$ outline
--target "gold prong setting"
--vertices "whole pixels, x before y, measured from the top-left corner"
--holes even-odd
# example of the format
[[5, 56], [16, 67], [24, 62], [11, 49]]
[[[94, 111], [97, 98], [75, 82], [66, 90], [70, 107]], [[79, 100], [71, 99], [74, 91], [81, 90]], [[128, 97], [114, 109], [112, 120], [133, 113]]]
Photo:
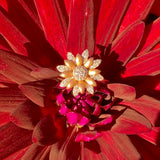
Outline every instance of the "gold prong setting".
[[60, 84], [60, 87], [66, 87], [66, 89], [72, 89], [73, 87], [72, 94], [76, 97], [79, 93], [83, 94], [86, 91], [91, 94], [94, 94], [94, 87], [98, 86], [97, 85], [96, 81], [103, 81], [104, 77], [100, 74], [100, 70], [96, 69], [101, 63], [101, 59], [98, 59], [94, 60], [93, 57], [89, 57], [89, 53], [88, 49], [87, 49], [82, 52], [82, 55], [78, 54], [77, 53], [76, 58], [71, 52], [67, 52], [67, 60], [64, 60], [65, 65], [58, 65], [57, 68], [57, 70], [62, 73], [60, 73], [60, 77], [64, 78]]

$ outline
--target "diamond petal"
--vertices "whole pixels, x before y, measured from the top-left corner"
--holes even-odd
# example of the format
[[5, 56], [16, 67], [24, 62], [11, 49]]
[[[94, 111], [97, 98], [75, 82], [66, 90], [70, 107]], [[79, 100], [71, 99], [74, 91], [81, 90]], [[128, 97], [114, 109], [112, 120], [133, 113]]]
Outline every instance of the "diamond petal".
[[105, 80], [104, 79], [104, 77], [100, 74], [96, 74], [98, 75], [93, 76], [93, 79], [99, 81]]
[[102, 60], [100, 59], [96, 59], [95, 61], [94, 59], [92, 66], [89, 68], [92, 69], [97, 68], [101, 63]]
[[58, 65], [57, 68], [58, 71], [61, 72], [69, 71], [70, 69], [70, 68], [64, 65]]
[[74, 56], [71, 52], [67, 52], [67, 59], [75, 62], [75, 57]]
[[83, 51], [82, 56], [84, 59], [84, 63], [88, 60], [89, 54], [89, 53], [88, 49], [87, 49]]
[[93, 86], [89, 85], [88, 84], [86, 90], [87, 88], [87, 90], [90, 94], [94, 94], [94, 90]]
[[66, 87], [69, 82], [72, 78], [72, 77], [68, 78], [67, 78], [63, 80], [60, 84], [60, 87]]
[[77, 85], [73, 87], [73, 96], [75, 96], [76, 97], [80, 91], [79, 86]]

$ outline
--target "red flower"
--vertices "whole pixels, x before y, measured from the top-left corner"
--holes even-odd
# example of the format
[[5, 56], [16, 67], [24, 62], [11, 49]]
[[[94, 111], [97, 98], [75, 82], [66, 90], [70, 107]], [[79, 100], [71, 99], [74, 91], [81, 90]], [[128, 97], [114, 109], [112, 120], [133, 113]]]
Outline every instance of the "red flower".
[[[132, 160], [145, 159], [159, 159], [160, 146], [160, 103], [159, 99], [160, 81], [160, 50], [159, 46], [160, 38], [160, 18], [148, 15], [155, 0], [122, 0], [113, 0], [109, 1], [105, 0], [96, 1], [90, 0], [48, 0], [44, 1], [36, 0], [19, 1], [11, 0], [0, 1], [0, 50], [0, 99], [0, 159], [28, 159], [36, 160], [43, 159], [62, 159], [66, 160], [71, 159], [101, 159], [107, 159], [111, 160], [120, 159]], [[63, 64], [63, 60], [67, 58], [67, 52], [71, 52], [75, 55], [78, 53], [82, 54], [84, 50], [89, 52], [89, 57], [103, 60], [98, 70], [94, 70], [94, 74], [98, 75], [101, 69], [101, 74], [104, 78], [99, 79], [90, 74], [92, 67], [93, 59], [90, 60], [89, 65], [85, 65], [85, 62], [77, 62], [72, 61], [72, 65], [80, 65], [84, 64], [80, 69], [76, 70], [76, 76], [83, 68], [83, 77], [78, 78], [70, 72], [60, 77], [55, 66]], [[61, 85], [62, 77], [68, 78], [68, 74], [76, 83], [68, 83]], [[72, 94], [72, 88], [76, 85], [81, 88], [77, 95]], [[85, 56], [77, 55], [79, 61]], [[93, 86], [88, 89], [87, 84]], [[72, 70], [75, 74], [74, 66]], [[73, 86], [68, 88], [68, 84]], [[81, 84], [82, 79], [85, 83]]]

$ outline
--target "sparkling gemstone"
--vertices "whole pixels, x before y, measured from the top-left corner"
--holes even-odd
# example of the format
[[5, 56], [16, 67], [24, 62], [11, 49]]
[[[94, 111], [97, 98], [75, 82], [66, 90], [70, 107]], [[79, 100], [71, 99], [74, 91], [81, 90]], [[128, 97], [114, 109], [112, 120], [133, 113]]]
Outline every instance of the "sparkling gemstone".
[[94, 59], [92, 66], [89, 68], [92, 69], [97, 68], [101, 63], [102, 60], [100, 59], [96, 59], [95, 61]]
[[88, 70], [83, 66], [79, 66], [75, 67], [75, 69], [73, 70], [73, 74], [74, 78], [78, 81], [85, 80], [88, 74]]

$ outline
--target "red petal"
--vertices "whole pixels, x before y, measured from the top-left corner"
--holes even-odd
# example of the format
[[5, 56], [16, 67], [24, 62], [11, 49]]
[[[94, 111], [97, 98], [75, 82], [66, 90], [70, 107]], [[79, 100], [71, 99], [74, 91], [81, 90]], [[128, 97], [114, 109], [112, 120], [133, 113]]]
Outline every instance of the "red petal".
[[17, 125], [18, 126], [22, 128], [31, 130], [34, 129], [35, 126], [39, 121], [41, 117], [41, 113], [40, 108], [33, 103], [28, 101], [28, 102], [25, 103], [20, 105], [18, 108], [11, 113], [10, 117], [11, 121]]
[[69, 26], [68, 39], [67, 50], [72, 52], [75, 56], [77, 53], [81, 53], [80, 54], [86, 49], [88, 49], [91, 55], [92, 53], [93, 55], [94, 47], [94, 32], [93, 28], [94, 28], [93, 24], [94, 12], [94, 5], [92, 0], [73, 0], [72, 3], [71, 9]]
[[[103, 137], [98, 138], [97, 140], [100, 146], [101, 151], [104, 156], [105, 154], [106, 159], [113, 160], [117, 159], [130, 160], [136, 160], [140, 159], [140, 157], [139, 153], [138, 153], [128, 137], [124, 134], [119, 134], [112, 132], [104, 132]], [[92, 145], [91, 148], [93, 148]], [[98, 150], [97, 148], [96, 151]]]
[[138, 21], [138, 22], [132, 24], [127, 27], [113, 42], [113, 47], [111, 51], [112, 52], [115, 54], [118, 54], [118, 58], [117, 60], [122, 62], [125, 64], [123, 64], [124, 66], [131, 57], [132, 57], [136, 50], [139, 45], [140, 42], [143, 34], [144, 28], [145, 26], [143, 22]]
[[11, 47], [9, 45], [5, 39], [3, 38], [1, 34], [0, 35], [0, 49], [10, 51], [12, 51]]
[[9, 122], [10, 122], [9, 115], [9, 113], [6, 113], [0, 112], [0, 118], [1, 116], [0, 121], [0, 127]]
[[114, 38], [120, 23], [125, 11], [126, 11], [127, 7], [129, 3], [129, 0], [122, 0], [124, 1], [118, 0], [114, 0], [110, 1], [102, 0], [101, 5], [98, 22], [96, 36], [96, 44], [98, 44], [107, 46], [111, 43]]
[[123, 84], [117, 83], [110, 83], [112, 84], [108, 84], [107, 86], [112, 92], [113, 90], [114, 96], [114, 97], [130, 101], [134, 100], [136, 96], [136, 92], [134, 87]]
[[160, 35], [159, 37], [160, 33], [160, 18], [158, 18], [158, 19], [146, 27], [145, 33], [146, 33], [143, 38], [142, 41], [143, 43], [144, 41], [143, 47], [140, 52], [139, 55], [142, 55], [149, 51], [159, 42], [160, 42]]
[[[137, 112], [133, 110], [128, 108], [128, 109], [125, 110], [116, 120], [116, 122], [111, 129], [111, 131], [117, 132], [117, 133], [134, 134], [148, 132], [151, 130], [151, 125], [148, 119], [147, 119], [143, 116]], [[112, 107], [112, 110], [114, 110], [114, 107]], [[116, 107], [115, 110], [117, 110]]]
[[55, 160], [78, 160], [80, 157], [80, 152], [81, 148], [80, 147], [80, 143], [78, 143], [74, 141], [75, 139], [75, 133], [72, 133], [76, 131], [73, 128], [73, 130], [69, 131], [68, 132], [68, 133], [63, 142], [54, 144], [52, 146], [50, 154], [50, 158], [48, 159]]
[[30, 147], [22, 158], [22, 160], [45, 160], [49, 159], [50, 146], [44, 147], [45, 146], [40, 146], [36, 144], [32, 144], [31, 147]]
[[19, 87], [27, 98], [28, 98], [36, 104], [42, 107], [44, 107], [45, 103], [44, 105], [44, 100], [46, 96], [46, 91], [50, 89], [48, 88], [50, 88], [56, 85], [56, 82], [54, 81], [51, 82], [47, 81], [36, 81], [38, 82], [33, 82], [24, 84], [19, 86]]
[[132, 23], [138, 20], [144, 20], [147, 16], [154, 1], [155, 0], [132, 0], [130, 4], [129, 8], [126, 13], [122, 22], [121, 26], [120, 27], [120, 31], [118, 32], [121, 32], [128, 26]]
[[32, 136], [33, 142], [37, 143], [41, 145], [47, 145], [55, 143], [58, 139], [57, 140], [56, 134], [57, 130], [53, 122], [53, 120], [51, 116], [47, 116], [45, 117], [39, 121], [39, 122], [36, 126], [33, 132], [33, 138]]
[[82, 143], [82, 149], [81, 153], [82, 151], [81, 155], [82, 155], [81, 159], [84, 160], [88, 159], [91, 160], [99, 160], [103, 159], [104, 160], [108, 160], [107, 156], [102, 152], [100, 147], [102, 143], [100, 145], [96, 142], [98, 141], [93, 140], [95, 141], [91, 141], [87, 143]]
[[26, 151], [30, 146], [27, 146], [27, 147], [16, 152], [15, 152], [3, 160], [21, 160], [21, 159], [25, 153]]
[[0, 140], [1, 138], [0, 145], [0, 159], [3, 159], [7, 157], [13, 153], [21, 149], [26, 147], [32, 143], [31, 140], [31, 136], [32, 132], [18, 127], [11, 123], [9, 123], [4, 126], [0, 128]]
[[0, 30], [0, 34], [1, 32], [3, 36], [7, 41], [11, 47], [14, 51], [19, 53], [23, 55], [28, 55], [26, 48], [25, 49], [24, 44], [28, 42], [27, 38], [19, 32], [19, 30], [4, 16], [0, 11], [0, 23], [1, 21]]
[[41, 23], [42, 25], [47, 39], [54, 49], [55, 49], [60, 53], [63, 58], [65, 58], [66, 48], [66, 46], [67, 22], [68, 24], [67, 19], [68, 19], [64, 4], [62, 1], [56, 0], [52, 1], [52, 0], [43, 1], [35, 0], [35, 2], [41, 21]]
[[10, 112], [16, 109], [17, 106], [25, 102], [27, 99], [19, 89], [15, 87], [11, 88], [0, 88], [0, 111], [5, 112]]
[[159, 11], [160, 1], [159, 0], [155, 0], [155, 1], [152, 7], [150, 12], [155, 15], [160, 16], [160, 9]]
[[139, 153], [140, 153], [141, 157], [141, 159], [146, 160], [159, 160], [160, 158], [160, 147], [157, 146], [150, 143], [145, 140], [144, 140], [137, 136], [130, 136], [130, 140], [131, 139], [133, 144], [136, 148]]
[[151, 131], [143, 134], [139, 134], [140, 137], [156, 145], [159, 145], [160, 147], [160, 139], [159, 135], [160, 131], [160, 127], [153, 127]]
[[153, 51], [148, 53], [141, 56], [139, 56], [130, 61], [126, 66], [126, 69], [123, 75], [122, 76], [124, 77], [144, 75], [158, 75], [160, 72], [160, 49]]
[[35, 81], [36, 79], [30, 75], [30, 72], [36, 68], [38, 68], [38, 65], [35, 64], [26, 58], [27, 57], [22, 56], [9, 52], [1, 50], [0, 51], [0, 73], [7, 77], [8, 78], [19, 84], [24, 83], [31, 81]]
[[67, 12], [68, 16], [70, 14], [71, 6], [71, 4], [72, 0], [64, 0], [65, 5]]
[[152, 125], [156, 126], [160, 126], [159, 118], [160, 112], [160, 101], [157, 100], [151, 97], [145, 95], [141, 97], [132, 102], [121, 102], [121, 104], [126, 105], [134, 109], [135, 110], [136, 110], [142, 114], [149, 119], [152, 124]]

